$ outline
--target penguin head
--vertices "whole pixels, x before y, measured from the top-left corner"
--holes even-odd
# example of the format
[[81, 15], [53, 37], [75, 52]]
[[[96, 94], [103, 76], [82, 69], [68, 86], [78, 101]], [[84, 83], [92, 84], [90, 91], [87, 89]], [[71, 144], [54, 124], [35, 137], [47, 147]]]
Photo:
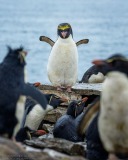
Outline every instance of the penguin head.
[[23, 47], [18, 48], [16, 49], [12, 49], [9, 45], [8, 47], [8, 52], [6, 56], [7, 57], [5, 57], [3, 62], [5, 62], [6, 64], [6, 62], [10, 64], [17, 64], [21, 66], [24, 66], [26, 64], [25, 59], [26, 54], [27, 56], [27, 52], [23, 50]]
[[88, 98], [86, 97], [85, 97], [81, 100], [77, 100], [79, 101], [74, 100], [69, 103], [67, 111], [67, 114], [70, 115], [75, 118], [80, 114], [83, 112], [85, 106], [85, 102], [86, 102]]
[[45, 96], [47, 100], [49, 105], [53, 106], [53, 108], [57, 108], [60, 104], [68, 101], [66, 98], [62, 97], [62, 98], [54, 94], [45, 94]]
[[58, 36], [59, 36], [63, 39], [65, 39], [69, 37], [71, 34], [73, 38], [73, 34], [72, 29], [70, 24], [66, 23], [62, 23], [58, 25], [58, 29], [57, 30]]
[[121, 71], [127, 74], [128, 74], [128, 69], [127, 71], [128, 65], [128, 59], [124, 56], [121, 54], [113, 54], [113, 55], [106, 59], [102, 60], [96, 60], [92, 61], [92, 63], [98, 66], [103, 65], [109, 66], [108, 67], [108, 71]]

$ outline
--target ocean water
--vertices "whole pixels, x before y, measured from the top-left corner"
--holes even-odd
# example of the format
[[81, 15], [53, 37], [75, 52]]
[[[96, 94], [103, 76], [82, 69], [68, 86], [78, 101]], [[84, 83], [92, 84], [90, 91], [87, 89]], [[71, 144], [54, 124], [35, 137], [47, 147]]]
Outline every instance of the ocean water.
[[79, 72], [78, 79], [80, 80], [85, 71], [92, 65], [91, 61], [96, 58], [106, 58], [114, 53], [121, 53], [128, 57], [128, 0], [75, 0], [71, 1], [49, 0], [0, 0], [0, 62], [2, 61], [7, 52], [7, 45], [10, 45], [12, 48], [16, 48], [22, 45], [28, 52], [26, 59], [27, 63], [28, 81], [30, 82], [34, 82], [38, 81], [42, 83], [49, 83], [47, 75], [47, 65], [48, 59], [51, 49], [50, 45], [44, 42], [39, 42], [39, 37], [42, 35], [50, 37], [52, 40], [56, 41], [57, 37], [57, 28], [58, 24], [66, 22], [71, 24], [73, 31], [73, 37], [76, 42], [82, 39], [87, 38], [89, 39], [89, 44], [78, 46], [79, 60]]

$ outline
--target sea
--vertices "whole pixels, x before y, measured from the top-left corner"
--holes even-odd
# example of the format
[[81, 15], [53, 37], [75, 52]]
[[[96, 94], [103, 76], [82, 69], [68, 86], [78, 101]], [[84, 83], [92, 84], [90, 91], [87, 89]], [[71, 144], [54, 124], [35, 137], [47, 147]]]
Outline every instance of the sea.
[[43, 84], [50, 82], [47, 76], [47, 68], [48, 58], [50, 54], [51, 49], [50, 45], [44, 42], [39, 41], [39, 36], [46, 36], [50, 38], [54, 41], [58, 40], [57, 39], [57, 26], [61, 23], [68, 23], [72, 26], [73, 32], [73, 38], [75, 42], [85, 38], [89, 39], [89, 43], [78, 46], [78, 52], [79, 56], [78, 65], [78, 79], [80, 80], [87, 69], [92, 66], [92, 60], [97, 59], [104, 59], [110, 56], [115, 53], [120, 53], [128, 57], [128, 0], [68, 0], [64, 1], [60, 0], [0, 0], [0, 62], [2, 62], [7, 53], [7, 45], [13, 48], [17, 48], [23, 46], [28, 53], [26, 60], [27, 65], [26, 65], [28, 80], [28, 82], [33, 83], [38, 81]]

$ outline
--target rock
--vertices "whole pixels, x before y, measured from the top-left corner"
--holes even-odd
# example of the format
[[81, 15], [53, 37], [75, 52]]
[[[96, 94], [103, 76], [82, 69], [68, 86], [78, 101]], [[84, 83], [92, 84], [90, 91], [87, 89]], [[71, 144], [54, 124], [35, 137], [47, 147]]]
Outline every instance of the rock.
[[68, 93], [64, 90], [63, 92], [57, 91], [55, 87], [48, 84], [45, 84], [41, 85], [38, 87], [42, 92], [47, 93], [52, 93], [57, 94], [57, 95], [62, 97], [63, 96], [70, 100], [75, 99], [73, 100], [81, 99], [81, 95], [100, 95], [102, 84], [103, 83], [88, 84], [90, 83], [76, 83], [72, 88], [72, 92], [70, 93]]
[[4, 138], [0, 137], [0, 160], [15, 160], [28, 159], [30, 158], [28, 154], [25, 150], [22, 145], [12, 141], [13, 140], [11, 140]]
[[49, 149], [44, 149], [44, 150], [32, 148], [33, 147], [24, 146], [15, 142], [14, 142], [11, 140], [9, 140], [5, 138], [0, 137], [0, 160], [37, 160], [35, 159], [40, 160], [84, 160], [86, 159], [80, 156], [69, 156], [65, 154], [60, 153], [56, 151]]
[[63, 154], [51, 149], [45, 149], [41, 152], [32, 152], [30, 151], [29, 153], [34, 160], [38, 159], [39, 160], [87, 160], [83, 157], [79, 156], [69, 156], [65, 154]]
[[26, 140], [25, 143], [26, 144], [33, 147], [38, 148], [45, 149], [43, 148], [48, 148], [53, 149], [57, 151], [71, 155], [80, 155], [84, 156], [86, 155], [85, 146], [81, 144], [68, 141], [63, 139], [55, 138], [51, 138], [45, 139], [45, 138], [40, 140], [38, 139], [30, 140]]
[[66, 113], [67, 108], [65, 107], [59, 107], [47, 113], [45, 117], [44, 116], [44, 121], [46, 121], [54, 123], [63, 115]]

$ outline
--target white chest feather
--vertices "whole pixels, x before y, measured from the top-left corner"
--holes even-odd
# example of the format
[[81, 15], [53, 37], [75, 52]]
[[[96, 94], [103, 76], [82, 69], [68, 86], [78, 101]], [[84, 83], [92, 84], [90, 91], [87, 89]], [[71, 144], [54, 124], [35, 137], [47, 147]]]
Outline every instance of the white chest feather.
[[[109, 77], [104, 81], [103, 86], [102, 94], [101, 99], [101, 112], [99, 118], [98, 127], [99, 125], [99, 132], [102, 140], [104, 144], [106, 149], [111, 152], [117, 150], [117, 145], [119, 149], [120, 148], [123, 148], [123, 147], [128, 149], [128, 81], [127, 77], [120, 73], [116, 75], [114, 73], [113, 77]], [[122, 152], [121, 149], [120, 150], [120, 152]]]
[[88, 80], [89, 83], [102, 83], [104, 81], [105, 77], [101, 72], [97, 72], [99, 73], [97, 75], [93, 74], [92, 74]]
[[49, 105], [48, 104], [46, 110], [43, 109], [41, 105], [38, 104], [34, 106], [34, 107], [29, 113], [26, 118], [25, 126], [27, 126], [32, 129], [35, 130], [37, 130], [40, 124], [44, 117], [47, 113], [48, 112], [53, 109], [53, 107]]
[[14, 136], [15, 136], [17, 132], [20, 128], [22, 120], [24, 113], [24, 107], [26, 99], [26, 97], [24, 96], [20, 96], [17, 104], [16, 105], [16, 110], [15, 114], [18, 121], [18, 122], [14, 130], [13, 135]]
[[47, 68], [48, 76], [50, 80], [55, 86], [59, 84], [57, 83], [64, 85], [71, 85], [75, 84], [76, 80], [77, 80], [78, 70], [78, 56], [77, 47], [71, 36], [69, 38], [65, 39], [63, 39], [59, 37], [58, 39], [54, 45], [51, 51], [48, 62]]

